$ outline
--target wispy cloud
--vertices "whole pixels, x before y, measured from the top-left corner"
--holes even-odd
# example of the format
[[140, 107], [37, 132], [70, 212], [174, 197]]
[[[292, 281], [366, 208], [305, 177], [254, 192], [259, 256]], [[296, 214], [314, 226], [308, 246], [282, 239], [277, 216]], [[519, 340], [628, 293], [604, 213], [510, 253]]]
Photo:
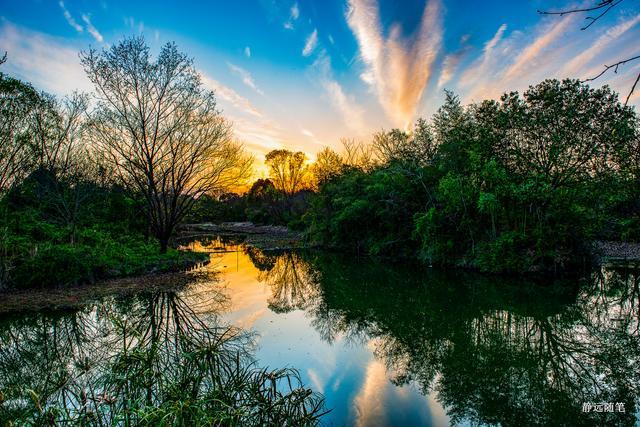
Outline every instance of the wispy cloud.
[[598, 32], [580, 32], [577, 18], [571, 15], [563, 17], [541, 18], [538, 23], [524, 31], [513, 31], [505, 36], [506, 25], [502, 25], [491, 39], [485, 44], [481, 55], [461, 75], [458, 83], [464, 102], [475, 102], [489, 98], [496, 98], [506, 91], [522, 90], [547, 78], [559, 78], [576, 77], [583, 72], [590, 57], [597, 51], [601, 52], [605, 41], [593, 43], [599, 36]]
[[244, 53], [247, 58], [250, 58], [251, 56], [251, 50], [249, 46], [246, 46], [244, 49]]
[[317, 79], [327, 95], [331, 103], [340, 114], [343, 120], [344, 124], [352, 130], [361, 133], [365, 129], [364, 116], [364, 109], [350, 96], [346, 94], [342, 86], [333, 77], [331, 70], [331, 59], [323, 49], [312, 66], [316, 73]]
[[250, 72], [238, 66], [231, 63], [226, 63], [232, 71], [239, 76], [240, 76], [244, 84], [249, 87], [260, 95], [264, 95], [263, 91], [257, 87]]
[[463, 46], [455, 52], [448, 54], [444, 57], [437, 85], [438, 89], [443, 88], [453, 77], [456, 73], [461, 62], [467, 55], [469, 51], [469, 46], [465, 44], [469, 38], [468, 34], [461, 37], [460, 44]]
[[390, 28], [388, 37], [385, 38], [379, 14], [379, 6], [376, 0], [350, 0], [347, 15], [347, 21], [357, 40], [361, 58], [367, 67], [361, 78], [374, 87], [380, 103], [388, 115], [399, 125], [406, 127], [412, 120], [432, 73], [435, 61], [441, 47], [443, 33], [441, 21], [441, 7], [440, 0], [429, 0], [425, 7], [419, 27], [413, 35], [407, 38], [402, 37], [400, 25], [395, 24]]
[[315, 134], [311, 131], [305, 128], [301, 128], [300, 131], [301, 134], [308, 138], [308, 140], [314, 144], [319, 145], [324, 147], [328, 146], [324, 142], [317, 138]]
[[261, 147], [266, 150], [281, 148], [285, 139], [282, 134], [282, 129], [277, 125], [267, 119], [261, 120], [238, 118], [234, 118], [234, 130], [245, 139], [253, 143], [257, 147]]
[[353, 130], [361, 132], [364, 127], [363, 115], [364, 113], [363, 109], [358, 106], [353, 99], [346, 95], [341, 85], [337, 81], [330, 79], [322, 81], [322, 85], [328, 94], [331, 101], [341, 113], [346, 125]]
[[483, 50], [485, 57], [491, 53], [495, 48], [502, 38], [504, 33], [507, 28], [507, 24], [502, 24], [494, 35], [484, 46]]
[[318, 36], [317, 29], [313, 29], [315, 30], [307, 37], [304, 48], [303, 47], [302, 54], [304, 56], [310, 56], [313, 52], [317, 45], [318, 40]]
[[226, 86], [208, 74], [200, 71], [202, 82], [208, 88], [214, 91], [223, 110], [223, 116], [232, 122], [234, 133], [252, 153], [262, 155], [271, 150], [287, 146], [295, 148], [292, 144], [288, 144], [287, 133], [275, 122], [256, 108], [248, 99], [243, 97], [230, 87]]
[[73, 28], [79, 33], [83, 32], [83, 27], [79, 24], [75, 20], [71, 14], [65, 6], [64, 2], [61, 0], [59, 2], [59, 6], [61, 7], [64, 16], [69, 25]]
[[580, 75], [580, 71], [584, 71], [585, 66], [592, 62], [593, 59], [601, 55], [604, 50], [608, 49], [610, 45], [640, 22], [640, 13], [611, 27], [603, 34], [587, 49], [583, 51], [567, 63], [561, 70], [561, 74], [568, 76], [584, 78], [591, 76]]
[[300, 12], [299, 7], [297, 2], [295, 2], [291, 7], [289, 13], [289, 18], [284, 24], [284, 28], [289, 29], [291, 29], [290, 30], [294, 28], [294, 22], [299, 18]]
[[297, 20], [299, 16], [299, 7], [297, 2], [293, 4], [290, 10], [290, 16], [292, 20]]
[[104, 39], [102, 35], [100, 33], [91, 22], [90, 19], [90, 15], [86, 14], [82, 14], [82, 20], [85, 22], [87, 30], [94, 38], [94, 39], [100, 43], [103, 43]]
[[0, 20], [0, 40], [2, 40], [2, 49], [8, 51], [8, 62], [2, 66], [7, 67], [5, 71], [23, 80], [33, 83], [36, 88], [50, 92], [60, 96], [66, 95], [76, 90], [89, 91], [94, 88], [86, 76], [78, 57], [79, 48], [74, 45], [61, 42], [60, 39], [14, 25], [5, 20]]
[[[489, 98], [497, 99], [504, 92], [514, 90], [524, 90], [528, 87], [548, 78], [585, 78], [593, 76], [602, 70], [603, 64], [614, 62], [620, 58], [633, 56], [637, 50], [635, 42], [638, 34], [634, 32], [640, 22], [640, 14], [626, 16], [610, 27], [594, 28], [587, 32], [580, 31], [579, 19], [571, 15], [563, 17], [541, 18], [539, 22], [524, 31], [514, 31], [505, 35], [506, 25], [502, 25], [491, 39], [486, 43], [479, 57], [462, 72], [456, 82], [458, 91], [462, 96], [464, 102], [476, 102]], [[630, 89], [632, 83], [627, 82], [636, 76], [629, 67], [624, 73], [610, 73], [589, 84], [595, 87], [606, 84], [626, 95]]]
[[504, 75], [507, 80], [521, 73], [525, 67], [531, 67], [535, 65], [535, 61], [559, 38], [561, 37], [573, 20], [568, 16], [557, 21], [545, 28], [545, 30], [517, 56], [515, 62], [510, 65]]
[[462, 52], [447, 55], [444, 59], [442, 65], [442, 69], [440, 75], [438, 79], [437, 87], [441, 88], [449, 82], [453, 76], [458, 66], [464, 55]]
[[465, 71], [461, 76], [460, 81], [462, 85], [469, 86], [476, 84], [479, 78], [486, 75], [487, 69], [494, 57], [494, 51], [502, 39], [507, 28], [507, 24], [502, 24], [491, 39], [485, 43], [482, 51], [482, 55], [469, 67]]
[[214, 91], [217, 96], [228, 103], [235, 108], [243, 112], [251, 115], [255, 117], [262, 118], [263, 114], [255, 108], [251, 102], [237, 93], [237, 92], [204, 73], [201, 73], [202, 82], [205, 86]]
[[130, 30], [135, 31], [137, 30], [138, 34], [139, 33], [145, 32], [144, 31], [145, 26], [143, 21], [136, 21], [135, 18], [131, 17], [124, 17], [124, 22], [125, 24]]

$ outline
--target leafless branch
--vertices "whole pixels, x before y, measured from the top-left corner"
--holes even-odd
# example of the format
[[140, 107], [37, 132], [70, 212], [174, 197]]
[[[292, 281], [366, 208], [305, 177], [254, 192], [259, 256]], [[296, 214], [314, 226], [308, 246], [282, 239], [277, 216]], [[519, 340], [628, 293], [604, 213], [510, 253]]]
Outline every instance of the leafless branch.
[[588, 16], [584, 19], [590, 23], [580, 29], [582, 30], [586, 30], [606, 14], [612, 9], [624, 1], [625, 0], [602, 0], [593, 7], [579, 8], [556, 11], [546, 11], [538, 10], [538, 14], [549, 15], [555, 15], [562, 16], [575, 13], [583, 13], [595, 11], [602, 11], [596, 16]]
[[148, 47], [142, 38], [124, 39], [109, 50], [99, 52], [92, 50], [81, 55], [82, 62], [89, 77], [96, 87], [98, 106], [92, 117], [89, 128], [103, 159], [107, 162], [124, 184], [145, 198], [150, 225], [164, 251], [174, 229], [201, 195], [219, 192], [243, 181], [249, 172], [252, 160], [232, 138], [230, 125], [219, 115], [213, 93], [204, 87], [191, 59], [179, 52], [174, 44], [165, 44], [156, 60], [152, 61]]
[[[614, 73], [617, 73], [619, 67], [629, 62], [640, 59], [640, 55], [626, 59], [610, 65], [605, 65], [603, 70], [600, 73], [593, 77], [583, 80], [583, 82], [588, 82], [596, 80], [607, 72], [612, 69]], [[631, 96], [634, 92], [639, 79], [636, 80], [627, 96], [625, 103], [626, 106]], [[640, 79], [640, 73], [638, 77]]]
[[637, 85], [640, 80], [640, 73], [639, 73], [634, 82], [630, 91], [627, 96], [626, 101], [625, 99], [625, 104], [626, 106], [629, 101], [631, 96], [634, 92]]
[[614, 69], [614, 73], [617, 73], [619, 66], [623, 65], [627, 63], [635, 60], [640, 59], [640, 55], [634, 57], [623, 60], [611, 65], [605, 65], [604, 68], [600, 73], [593, 77], [583, 80], [583, 82], [586, 82], [593, 81], [605, 74], [605, 73], [611, 69]]
[[[549, 15], [554, 15], [563, 16], [568, 14], [581, 13], [586, 13], [596, 11], [601, 12], [596, 16], [588, 16], [584, 19], [589, 23], [580, 29], [585, 30], [589, 28], [612, 9], [624, 1], [625, 0], [601, 0], [592, 7], [576, 8], [557, 11], [546, 11], [538, 10], [538, 14]], [[618, 63], [610, 65], [605, 65], [603, 70], [596, 76], [582, 80], [584, 82], [588, 82], [596, 80], [607, 72], [612, 69], [617, 73], [619, 67], [629, 62], [640, 59], [640, 55], [616, 62]], [[639, 73], [626, 98], [625, 105], [627, 105], [640, 79], [640, 75]]]

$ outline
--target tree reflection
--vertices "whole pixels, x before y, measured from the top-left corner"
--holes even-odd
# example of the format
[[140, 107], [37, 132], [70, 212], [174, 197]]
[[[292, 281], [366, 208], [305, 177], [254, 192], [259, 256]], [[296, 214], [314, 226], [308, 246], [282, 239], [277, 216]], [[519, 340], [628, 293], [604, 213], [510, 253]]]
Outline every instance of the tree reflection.
[[[463, 273], [449, 273], [389, 266], [376, 262], [346, 260], [331, 256], [282, 254], [263, 279], [273, 288], [271, 303], [278, 311], [305, 307], [312, 314], [314, 326], [329, 343], [338, 337], [374, 343], [376, 356], [385, 363], [395, 384], [416, 383], [426, 393], [436, 391], [453, 422], [468, 420], [477, 423], [512, 425], [596, 425], [609, 424], [634, 425], [640, 380], [640, 340], [638, 334], [638, 315], [640, 308], [637, 273], [612, 270], [597, 272], [590, 281], [579, 286], [574, 283], [548, 285], [536, 283], [511, 282]], [[624, 402], [625, 412], [583, 412], [583, 403]]]
[[252, 259], [260, 262], [256, 265], [265, 267], [259, 273], [258, 279], [270, 287], [271, 291], [271, 296], [268, 301], [269, 308], [278, 314], [298, 309], [303, 310], [309, 308], [310, 304], [317, 300], [317, 284], [312, 275], [312, 271], [309, 264], [301, 259], [300, 255], [292, 252], [285, 252], [275, 255], [269, 256], [253, 254]]
[[323, 402], [320, 396], [303, 387], [296, 372], [291, 370], [260, 370], [254, 367], [250, 355], [252, 337], [239, 329], [220, 325], [215, 314], [201, 315], [194, 310], [194, 300], [183, 293], [171, 292], [155, 292], [121, 300], [112, 298], [74, 312], [36, 315], [2, 322], [0, 328], [0, 425], [13, 420], [19, 424], [42, 424], [139, 425], [183, 425], [240, 424], [244, 425], [315, 424], [322, 411]]

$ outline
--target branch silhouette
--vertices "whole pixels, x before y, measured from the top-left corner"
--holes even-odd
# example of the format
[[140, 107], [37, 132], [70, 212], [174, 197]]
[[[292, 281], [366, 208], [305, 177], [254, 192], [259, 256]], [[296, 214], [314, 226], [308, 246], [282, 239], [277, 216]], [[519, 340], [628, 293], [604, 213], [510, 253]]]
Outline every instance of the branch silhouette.
[[[589, 23], [580, 29], [585, 30], [589, 28], [615, 7], [621, 4], [625, 0], [602, 0], [594, 6], [590, 7], [568, 9], [556, 11], [552, 11], [538, 10], [537, 12], [542, 15], [553, 15], [562, 16], [572, 14], [586, 13], [596, 11], [601, 12], [596, 16], [586, 16], [585, 20]], [[596, 80], [612, 68], [616, 74], [620, 66], [638, 59], [640, 59], [640, 55], [616, 62], [618, 63], [610, 65], [604, 65], [604, 69], [596, 76], [581, 81], [584, 82], [588, 82]], [[639, 72], [625, 100], [624, 105], [627, 105], [636, 88], [638, 83], [640, 80], [640, 74]]]

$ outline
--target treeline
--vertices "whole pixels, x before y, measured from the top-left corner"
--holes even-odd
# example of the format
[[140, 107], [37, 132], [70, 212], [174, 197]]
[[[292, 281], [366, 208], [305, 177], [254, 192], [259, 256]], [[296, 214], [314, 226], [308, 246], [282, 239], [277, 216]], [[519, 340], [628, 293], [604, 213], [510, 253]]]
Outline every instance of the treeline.
[[142, 37], [124, 39], [107, 50], [81, 52], [81, 62], [95, 90], [91, 95], [75, 93], [62, 99], [38, 90], [29, 84], [0, 72], [0, 287], [56, 285], [91, 281], [102, 278], [181, 268], [204, 259], [204, 255], [179, 252], [169, 246], [176, 227], [191, 210], [196, 200], [206, 194], [219, 194], [243, 182], [250, 172], [252, 159], [233, 138], [231, 127], [217, 109], [214, 94], [204, 87], [192, 61], [171, 43], [165, 45], [154, 60]]
[[[306, 225], [303, 220], [304, 215], [309, 209], [311, 197], [318, 188], [318, 178], [323, 173], [318, 168], [322, 161], [318, 159], [312, 166], [307, 165], [307, 159], [305, 154], [301, 152], [294, 152], [283, 149], [269, 151], [265, 157], [265, 162], [270, 171], [270, 177], [257, 179], [245, 193], [241, 194], [229, 192], [217, 196], [205, 195], [198, 199], [191, 213], [187, 216], [186, 220], [191, 222], [214, 221], [249, 221], [259, 224], [272, 224], [285, 225], [295, 229], [304, 229]], [[334, 166], [339, 167], [338, 162]]]
[[[247, 195], [234, 201], [237, 206], [245, 203], [245, 218], [255, 218], [256, 194], [270, 210], [275, 204], [285, 215], [265, 217], [304, 227], [310, 240], [323, 245], [364, 254], [417, 258], [428, 264], [472, 267], [487, 272], [522, 272], [567, 270], [587, 265], [593, 255], [592, 244], [597, 239], [636, 241], [640, 240], [640, 150], [638, 117], [633, 109], [620, 103], [617, 94], [607, 87], [594, 89], [575, 80], [547, 80], [521, 94], [514, 92], [503, 95], [500, 101], [489, 101], [463, 106], [455, 95], [447, 92], [445, 102], [430, 120], [419, 119], [410, 133], [397, 130], [377, 133], [369, 145], [345, 141], [342, 155], [326, 149], [318, 154], [317, 161], [305, 170], [313, 175], [306, 190], [288, 194], [275, 178], [269, 185], [258, 181]], [[303, 208], [287, 209], [293, 197], [304, 198]], [[274, 193], [287, 202], [276, 204], [268, 202]], [[283, 170], [291, 170], [286, 161]]]

